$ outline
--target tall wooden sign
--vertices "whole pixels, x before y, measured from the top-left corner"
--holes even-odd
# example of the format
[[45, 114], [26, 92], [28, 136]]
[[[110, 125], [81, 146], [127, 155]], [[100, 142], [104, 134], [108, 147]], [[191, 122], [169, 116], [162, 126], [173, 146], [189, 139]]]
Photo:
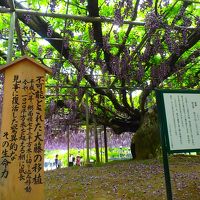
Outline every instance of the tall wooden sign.
[[45, 73], [51, 73], [50, 69], [36, 62], [31, 58], [25, 56], [10, 64], [6, 65], [0, 69], [0, 71], [5, 73], [2, 119], [0, 138], [0, 200], [23, 200], [27, 199], [34, 200], [44, 200], [44, 122], [45, 100]]

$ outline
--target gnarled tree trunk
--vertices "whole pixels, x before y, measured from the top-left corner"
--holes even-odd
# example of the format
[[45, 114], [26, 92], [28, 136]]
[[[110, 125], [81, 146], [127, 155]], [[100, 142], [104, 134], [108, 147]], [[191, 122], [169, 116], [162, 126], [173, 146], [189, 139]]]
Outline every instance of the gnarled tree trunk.
[[157, 113], [154, 111], [150, 111], [152, 112], [147, 112], [144, 116], [143, 120], [139, 129], [137, 130], [132, 139], [131, 147], [131, 151], [133, 156], [133, 158], [140, 159], [146, 159], [154, 157], [156, 157], [160, 151], [160, 139], [159, 128], [158, 124]]

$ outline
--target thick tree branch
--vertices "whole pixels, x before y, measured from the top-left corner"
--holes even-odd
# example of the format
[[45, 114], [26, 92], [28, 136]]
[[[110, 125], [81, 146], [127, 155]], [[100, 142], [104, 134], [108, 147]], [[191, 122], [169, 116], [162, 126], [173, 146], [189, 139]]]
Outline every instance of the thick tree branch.
[[[122, 53], [126, 43], [126, 41], [132, 29], [133, 25], [129, 25], [128, 29], [127, 30], [124, 38], [121, 45], [120, 46], [118, 50], [117, 56], [119, 56], [121, 53], [121, 51]], [[131, 21], [135, 21], [137, 17], [138, 9], [139, 4], [140, 0], [137, 0], [135, 4], [134, 10], [134, 14], [132, 18], [131, 17]]]
[[120, 104], [117, 100], [115, 96], [110, 89], [107, 89], [106, 91], [97, 87], [96, 83], [89, 77], [91, 76], [86, 75], [88, 76], [83, 77], [90, 83], [91, 87], [93, 87], [96, 93], [106, 96], [110, 99], [113, 104], [115, 108], [116, 109], [121, 112], [126, 112], [127, 114], [131, 114], [130, 111], [130, 110], [125, 109], [125, 107], [120, 105]]
[[17, 35], [18, 40], [18, 44], [20, 48], [22, 56], [23, 55], [25, 55], [25, 52], [23, 47], [21, 33], [18, 19], [16, 17], [16, 22], [15, 23]]
[[[25, 16], [22, 14], [18, 13], [18, 19], [22, 21], [22, 22], [28, 26], [33, 30], [38, 33], [41, 37], [47, 37], [48, 23], [40, 17], [36, 16], [31, 16], [30, 22], [29, 20], [28, 23], [25, 19]], [[66, 58], [68, 58], [69, 53], [69, 49], [67, 48], [62, 48], [63, 42], [62, 44], [62, 40], [51, 40], [47, 38], [46, 40], [60, 53]], [[50, 37], [57, 38], [62, 38], [59, 34], [52, 30], [52, 36]], [[1, 1], [0, 2], [0, 6], [4, 6], [7, 8], [9, 8], [9, 6], [5, 0]], [[21, 4], [15, 1], [15, 4], [16, 8], [22, 9], [26, 9]]]
[[0, 57], [4, 59], [3, 60], [7, 61], [5, 60], [7, 60], [7, 56], [4, 52], [0, 50]]
[[[106, 64], [107, 69], [109, 73], [112, 73], [112, 71], [110, 67], [110, 53], [108, 52], [104, 49], [103, 48], [103, 40], [102, 29], [101, 22], [93, 22], [92, 25], [93, 26], [94, 38], [96, 42], [97, 46], [99, 46], [101, 50], [102, 49], [103, 49], [105, 62]], [[89, 16], [94, 17], [99, 17], [99, 11], [98, 4], [98, 0], [88, 0], [88, 6]]]
[[[27, 23], [24, 17], [25, 16], [19, 15], [18, 18], [33, 30], [43, 37], [46, 37], [48, 25], [48, 23], [46, 22], [41, 18], [37, 16], [32, 16], [29, 22]], [[121, 106], [111, 91], [106, 91], [106, 92], [102, 89], [96, 87], [94, 90], [99, 94], [101, 94], [107, 96], [113, 103], [114, 107], [120, 111], [124, 112], [125, 111], [123, 106]], [[62, 44], [63, 45], [61, 40], [46, 40], [60, 53], [67, 59], [68, 59], [69, 51], [69, 49], [62, 48]], [[94, 1], [90, 1], [90, 8], [92, 11], [91, 15], [97, 15], [97, 14], [96, 10], [94, 13], [95, 7], [92, 6], [97, 6], [96, 3], [97, 3], [96, 0]], [[94, 86], [95, 88], [96, 84], [92, 79], [92, 77], [88, 76], [83, 77], [88, 81], [93, 88]], [[52, 37], [58, 38], [62, 38], [59, 34], [54, 31], [53, 30]], [[5, 2], [0, 2], [0, 5], [3, 6], [9, 7], [9, 5]], [[23, 8], [24, 10], [24, 7], [19, 4], [20, 3], [15, 2], [16, 7], [19, 8]], [[72, 63], [77, 70], [79, 70], [78, 69], [75, 62], [74, 64], [72, 61]], [[99, 24], [95, 24], [98, 25], [99, 27]]]
[[123, 78], [122, 82], [122, 86], [121, 84], [122, 88], [121, 91], [122, 97], [122, 101], [125, 108], [126, 108], [128, 114], [128, 110], [130, 113], [134, 113], [135, 109], [134, 111], [134, 108], [130, 107], [129, 103], [128, 105], [127, 96], [127, 92], [125, 88], [124, 89], [125, 84], [125, 80]]

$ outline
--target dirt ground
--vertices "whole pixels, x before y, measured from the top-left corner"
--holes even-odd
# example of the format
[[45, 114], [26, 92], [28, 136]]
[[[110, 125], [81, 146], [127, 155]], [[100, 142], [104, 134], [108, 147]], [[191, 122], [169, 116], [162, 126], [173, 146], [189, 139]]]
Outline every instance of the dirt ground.
[[[76, 167], [64, 168], [45, 172], [45, 190], [46, 200], [127, 200], [159, 200], [166, 199], [166, 192], [164, 174], [162, 159], [152, 159], [140, 161], [134, 160], [110, 162], [99, 166], [85, 167]], [[173, 196], [173, 200], [200, 200], [200, 156], [187, 156], [177, 155], [175, 156], [170, 156], [169, 161], [170, 172]]]

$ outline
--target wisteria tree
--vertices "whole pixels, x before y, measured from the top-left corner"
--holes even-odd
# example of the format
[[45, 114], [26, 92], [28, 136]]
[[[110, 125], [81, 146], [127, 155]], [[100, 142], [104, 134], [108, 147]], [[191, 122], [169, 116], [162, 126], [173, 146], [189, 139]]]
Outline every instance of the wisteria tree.
[[14, 5], [8, 0], [1, 0], [0, 37], [1, 37], [0, 48], [1, 64], [5, 64], [9, 25], [9, 16], [7, 12], [15, 11], [17, 15], [13, 57], [16, 58], [24, 54], [31, 56], [53, 69], [53, 76], [47, 79], [47, 109], [46, 135], [58, 126], [63, 128], [62, 134], [68, 125], [76, 123], [84, 124], [88, 97], [90, 123], [96, 122], [100, 125], [104, 125], [113, 129], [116, 134], [120, 134], [124, 132], [135, 132], [144, 125], [145, 114], [155, 106], [154, 88], [186, 88], [199, 89], [199, 85], [200, 25], [200, 2], [193, 0], [94, 0], [48, 0], [40, 0], [14, 1]]

